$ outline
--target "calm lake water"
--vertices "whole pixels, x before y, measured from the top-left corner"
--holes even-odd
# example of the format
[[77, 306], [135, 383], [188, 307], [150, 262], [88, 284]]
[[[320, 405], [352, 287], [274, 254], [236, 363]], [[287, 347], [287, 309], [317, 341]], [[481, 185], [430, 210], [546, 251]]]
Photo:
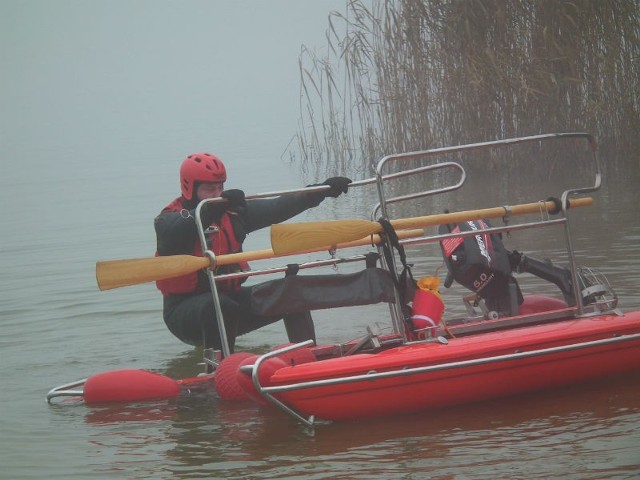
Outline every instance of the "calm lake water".
[[[152, 256], [156, 245], [151, 220], [178, 193], [177, 166], [188, 152], [212, 150], [226, 161], [230, 176], [228, 186], [254, 193], [293, 188], [322, 178], [307, 178], [280, 158], [297, 129], [298, 87], [297, 59], [302, 44], [322, 49], [328, 11], [345, 7], [342, 1], [303, 2], [278, 0], [271, 2], [32, 1], [16, 2], [0, 0], [0, 57], [2, 64], [0, 159], [1, 170], [0, 313], [3, 387], [0, 391], [0, 478], [308, 478], [447, 478], [637, 478], [640, 474], [640, 375], [398, 418], [327, 425], [311, 434], [282, 413], [248, 404], [227, 404], [210, 394], [151, 404], [92, 407], [66, 402], [47, 405], [45, 395], [50, 388], [100, 372], [122, 368], [154, 369], [177, 379], [199, 374], [201, 352], [177, 341], [162, 323], [160, 295], [151, 284], [99, 293], [95, 280], [95, 261]], [[640, 308], [639, 153], [632, 167], [619, 172], [609, 167], [603, 188], [594, 195], [595, 205], [576, 214], [575, 247], [582, 262], [606, 272], [625, 310]], [[490, 193], [482, 190], [482, 182], [463, 194], [447, 197], [451, 208], [479, 208], [534, 201], [555, 194], [574, 180], [574, 172], [566, 169], [545, 180], [541, 191], [530, 185], [528, 169]], [[368, 324], [387, 320], [378, 307], [315, 314], [319, 342], [339, 341], [360, 336]], [[375, 195], [369, 186], [301, 215], [297, 220], [368, 217]], [[286, 340], [283, 326], [277, 324], [240, 338], [237, 348], [260, 352]], [[543, 255], [560, 249], [553, 238], [515, 235], [507, 247]], [[415, 253], [416, 274], [433, 273], [441, 259], [419, 248]], [[408, 214], [426, 214], [441, 210], [443, 205], [426, 202], [412, 205]], [[252, 235], [245, 249], [267, 248], [267, 231]], [[448, 311], [460, 309], [458, 292], [444, 292]]]

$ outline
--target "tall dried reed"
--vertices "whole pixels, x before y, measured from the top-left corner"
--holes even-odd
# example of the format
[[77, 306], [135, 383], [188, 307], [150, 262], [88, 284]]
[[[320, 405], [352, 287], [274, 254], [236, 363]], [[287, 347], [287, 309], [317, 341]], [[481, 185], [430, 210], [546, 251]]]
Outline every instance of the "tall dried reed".
[[367, 167], [385, 154], [544, 132], [563, 131], [590, 131], [612, 151], [635, 152], [630, 160], [635, 164], [640, 160], [640, 5], [637, 0], [389, 0], [371, 1], [349, 0], [344, 14], [332, 13], [327, 34], [328, 55], [319, 56], [305, 48], [300, 58], [301, 90], [301, 117], [296, 147], [288, 152], [305, 166], [343, 171], [350, 166]]

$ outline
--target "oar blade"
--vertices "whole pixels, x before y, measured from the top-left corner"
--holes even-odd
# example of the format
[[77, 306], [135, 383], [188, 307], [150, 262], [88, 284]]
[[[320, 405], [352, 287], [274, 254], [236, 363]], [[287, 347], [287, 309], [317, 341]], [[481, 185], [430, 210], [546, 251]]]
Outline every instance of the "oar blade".
[[96, 262], [96, 277], [99, 289], [104, 290], [139, 284], [185, 275], [209, 266], [210, 262], [208, 258], [185, 255], [176, 255], [172, 256], [163, 256], [148, 258]]
[[379, 233], [382, 229], [378, 223], [364, 220], [338, 220], [330, 222], [314, 222], [283, 224], [275, 224], [271, 226], [271, 245], [275, 255], [284, 255], [296, 252], [304, 252], [319, 247], [335, 245], [339, 243], [357, 240], [372, 234]]

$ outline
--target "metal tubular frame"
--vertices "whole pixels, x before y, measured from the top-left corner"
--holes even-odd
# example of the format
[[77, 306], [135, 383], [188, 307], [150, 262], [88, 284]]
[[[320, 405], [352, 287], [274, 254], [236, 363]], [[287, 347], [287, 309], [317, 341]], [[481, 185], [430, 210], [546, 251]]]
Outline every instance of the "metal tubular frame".
[[[389, 219], [387, 205], [394, 202], [430, 195], [442, 192], [437, 190], [406, 196], [385, 199], [384, 181], [389, 177], [384, 175], [386, 165], [393, 162], [419, 159], [488, 148], [494, 149], [526, 143], [539, 142], [555, 139], [585, 139], [592, 153], [592, 157], [596, 171], [594, 185], [568, 190], [562, 193], [561, 199], [562, 209], [562, 222], [565, 226], [565, 235], [572, 281], [574, 285], [578, 285], [577, 269], [567, 214], [567, 207], [570, 195], [582, 194], [595, 191], [600, 188], [602, 177], [595, 139], [590, 134], [581, 132], [544, 134], [455, 146], [438, 148], [390, 155], [383, 157], [376, 166], [376, 181], [380, 202], [373, 210], [371, 218], [375, 220], [378, 210], [382, 211], [382, 218]], [[401, 326], [402, 314], [398, 299], [397, 303], [391, 310], [394, 325], [406, 341], [406, 334]], [[584, 313], [584, 306], [578, 289], [574, 289], [575, 298], [579, 315]], [[401, 240], [402, 244], [416, 244], [421, 243], [421, 239]], [[499, 227], [496, 232], [514, 230], [513, 227]], [[543, 219], [531, 226], [539, 226], [549, 222]], [[395, 274], [396, 265], [386, 265]], [[463, 173], [462, 184], [465, 178], [464, 169], [456, 163], [451, 162], [460, 167]], [[509, 210], [505, 205], [505, 217]], [[432, 165], [433, 167], [445, 164], [443, 163]], [[433, 237], [437, 239], [446, 237]], [[454, 188], [445, 191], [455, 190]]]
[[[195, 218], [198, 234], [204, 254], [210, 258], [211, 264], [206, 271], [211, 288], [217, 324], [221, 338], [222, 358], [229, 356], [230, 351], [216, 280], [227, 278], [245, 278], [250, 276], [281, 272], [286, 271], [286, 267], [215, 276], [216, 258], [215, 253], [208, 249], [205, 233], [205, 229], [201, 219], [201, 212], [204, 205], [211, 203], [220, 203], [226, 201], [222, 197], [202, 200], [196, 207]], [[446, 168], [455, 168], [461, 172], [461, 179], [453, 185], [426, 192], [421, 192], [388, 200], [390, 202], [412, 199], [437, 193], [442, 193], [460, 188], [464, 183], [466, 176], [464, 169], [458, 164], [454, 162], [446, 162], [441, 164], [420, 167], [386, 175], [381, 177], [370, 178], [352, 182], [349, 187], [359, 187], [373, 184], [382, 181], [387, 181], [412, 175], [423, 172]], [[255, 194], [246, 196], [247, 200], [262, 198], [329, 190], [329, 186], [320, 185], [320, 186]], [[302, 268], [307, 268], [323, 266], [364, 259], [364, 255], [348, 259], [334, 259], [307, 263], [299, 266]], [[216, 363], [209, 359], [205, 359], [206, 364]]]
[[[384, 219], [389, 219], [387, 205], [394, 203], [456, 190], [462, 187], [466, 179], [466, 173], [463, 167], [455, 162], [444, 162], [393, 173], [383, 174], [387, 164], [394, 162], [412, 160], [488, 148], [495, 149], [524, 143], [539, 142], [555, 139], [585, 139], [591, 151], [596, 171], [594, 185], [568, 190], [562, 193], [561, 200], [562, 206], [561, 219], [552, 220], [543, 218], [536, 222], [492, 228], [486, 232], [497, 232], [510, 231], [547, 225], [564, 224], [568, 255], [573, 284], [578, 285], [575, 256], [572, 243], [567, 213], [567, 207], [570, 196], [596, 191], [601, 187], [601, 173], [595, 140], [589, 133], [563, 133], [545, 134], [484, 142], [450, 147], [445, 147], [385, 156], [378, 163], [375, 169], [375, 178], [366, 179], [353, 182], [349, 187], [359, 187], [376, 183], [380, 203], [373, 209], [372, 216], [373, 220], [380, 210]], [[207, 249], [205, 231], [199, 214], [204, 204], [226, 201], [223, 198], [203, 200], [197, 207], [195, 217], [198, 233], [204, 252], [211, 260], [211, 265], [207, 270], [216, 313], [216, 318], [222, 341], [222, 358], [228, 356], [230, 351], [215, 279], [246, 277], [286, 271], [285, 267], [215, 276], [214, 271], [216, 264], [215, 254]], [[454, 169], [460, 172], [460, 179], [454, 184], [432, 190], [423, 191], [396, 197], [386, 198], [384, 185], [387, 181], [420, 173], [437, 170], [446, 168]], [[327, 190], [329, 186], [317, 186], [304, 188], [249, 195], [246, 199], [267, 198], [277, 196]], [[406, 342], [406, 334], [402, 324], [402, 316], [399, 299], [396, 292], [396, 303], [391, 305], [391, 316], [395, 332], [401, 334]], [[360, 259], [360, 256], [349, 259], [334, 259], [312, 262], [300, 266], [304, 268], [335, 264]], [[410, 245], [441, 240], [447, 236], [435, 236], [401, 240], [401, 244]], [[584, 307], [579, 290], [575, 289], [578, 316], [584, 313]], [[396, 265], [385, 265], [392, 273], [396, 272]], [[505, 206], [505, 216], [508, 216], [509, 207]]]

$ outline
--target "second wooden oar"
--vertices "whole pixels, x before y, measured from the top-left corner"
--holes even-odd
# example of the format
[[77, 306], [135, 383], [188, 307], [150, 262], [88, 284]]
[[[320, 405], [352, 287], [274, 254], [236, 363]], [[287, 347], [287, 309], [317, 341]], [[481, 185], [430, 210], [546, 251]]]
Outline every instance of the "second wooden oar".
[[[337, 220], [316, 222], [275, 224], [271, 226], [271, 244], [273, 252], [277, 255], [284, 255], [292, 252], [315, 248], [319, 245], [329, 245], [361, 238], [367, 235], [382, 233], [382, 226], [377, 222], [362, 220]], [[395, 229], [420, 228], [431, 226], [456, 223], [487, 218], [497, 218], [509, 215], [519, 215], [537, 213], [553, 213], [557, 208], [555, 201], [540, 201], [535, 203], [522, 204], [506, 207], [498, 207], [441, 214], [392, 220], [390, 222]], [[569, 207], [579, 207], [591, 205], [593, 200], [589, 197], [573, 199], [569, 202]]]
[[[107, 290], [127, 286], [145, 283], [188, 274], [210, 266], [211, 262], [209, 258], [189, 255], [175, 255], [144, 258], [96, 262], [96, 279], [100, 290]], [[216, 256], [216, 265], [220, 266], [238, 263], [242, 261], [252, 261], [278, 257], [286, 254], [277, 255], [270, 249], [266, 249]], [[381, 238], [377, 235], [338, 244], [334, 248], [341, 249], [379, 243]], [[420, 237], [423, 233], [422, 229], [398, 230], [399, 239]], [[300, 251], [288, 252], [287, 254], [299, 253], [299, 254], [316, 252], [333, 248], [327, 245], [322, 245]]]

